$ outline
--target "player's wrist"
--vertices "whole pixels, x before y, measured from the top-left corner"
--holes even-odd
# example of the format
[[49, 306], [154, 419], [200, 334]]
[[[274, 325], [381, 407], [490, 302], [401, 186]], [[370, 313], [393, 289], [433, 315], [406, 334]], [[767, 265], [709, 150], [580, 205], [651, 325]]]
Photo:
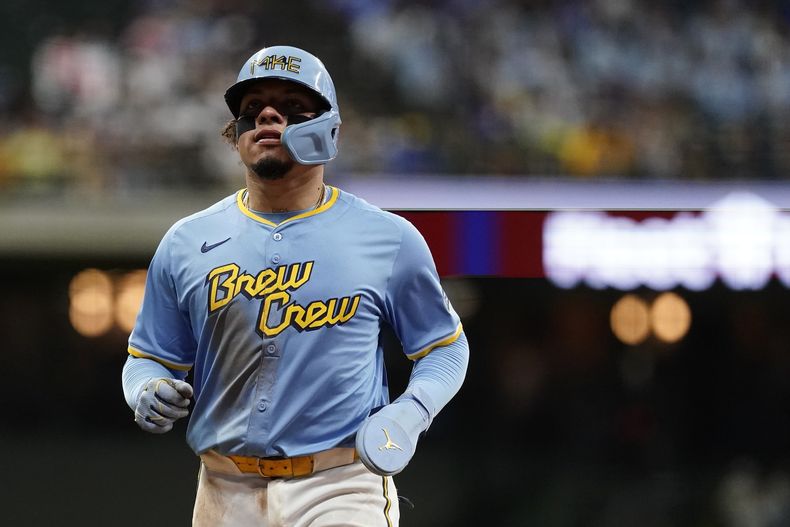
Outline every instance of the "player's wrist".
[[418, 400], [409, 395], [405, 394], [393, 402], [385, 412], [388, 417], [392, 419], [411, 437], [415, 439], [430, 426], [431, 420], [427, 410]]
[[[419, 416], [421, 424], [420, 432], [427, 430], [431, 423], [435, 414], [433, 410], [434, 406], [429, 396], [417, 387], [413, 387], [408, 389], [399, 397], [392, 404], [408, 404], [412, 406]], [[417, 415], [412, 414], [415, 420]]]
[[172, 377], [171, 372], [159, 363], [151, 359], [134, 357], [130, 355], [127, 359], [123, 369], [122, 380], [124, 395], [128, 406], [134, 411], [138, 406], [140, 399], [146, 388], [152, 380]]

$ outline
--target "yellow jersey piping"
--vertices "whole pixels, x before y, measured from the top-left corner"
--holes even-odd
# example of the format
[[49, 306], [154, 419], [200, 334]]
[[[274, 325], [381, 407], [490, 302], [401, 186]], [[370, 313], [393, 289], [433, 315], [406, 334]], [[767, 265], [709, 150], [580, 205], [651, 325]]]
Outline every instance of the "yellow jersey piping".
[[188, 371], [192, 369], [192, 365], [184, 365], [171, 362], [141, 351], [129, 345], [128, 349], [128, 353], [133, 356], [139, 358], [144, 358], [156, 361], [157, 362], [168, 368], [181, 371]]
[[454, 334], [425, 348], [424, 349], [413, 354], [406, 355], [411, 360], [417, 360], [429, 354], [434, 348], [448, 345], [452, 343], [458, 339], [463, 329], [462, 325], [460, 322]]
[[285, 223], [304, 218], [321, 213], [333, 206], [339, 196], [339, 191], [334, 187], [327, 185], [327, 188], [330, 194], [328, 199], [321, 206], [289, 218], [278, 224], [276, 224], [252, 212], [244, 203], [243, 195], [247, 192], [246, 188], [240, 190], [237, 194], [237, 205], [241, 212], [248, 217], [256, 221], [272, 227], [276, 227]]

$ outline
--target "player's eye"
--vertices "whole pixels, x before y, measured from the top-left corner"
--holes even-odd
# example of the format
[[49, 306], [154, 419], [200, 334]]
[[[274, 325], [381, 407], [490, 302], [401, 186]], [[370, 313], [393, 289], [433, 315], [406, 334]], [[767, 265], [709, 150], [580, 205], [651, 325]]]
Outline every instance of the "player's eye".
[[289, 99], [285, 101], [285, 106], [287, 113], [291, 114], [298, 113], [302, 113], [308, 111], [304, 102], [300, 100], [296, 99]]
[[241, 114], [248, 115], [252, 115], [260, 112], [261, 108], [261, 102], [256, 100], [251, 100], [244, 108]]

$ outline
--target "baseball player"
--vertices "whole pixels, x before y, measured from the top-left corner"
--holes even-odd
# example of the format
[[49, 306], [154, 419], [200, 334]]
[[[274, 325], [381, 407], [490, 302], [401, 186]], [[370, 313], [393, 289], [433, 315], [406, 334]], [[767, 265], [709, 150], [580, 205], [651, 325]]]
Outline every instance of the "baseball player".
[[[403, 470], [414, 454], [420, 436], [459, 389], [466, 373], [469, 349], [460, 321], [443, 291], [429, 249], [417, 230], [407, 221], [323, 182], [324, 165], [336, 156], [341, 121], [334, 84], [323, 64], [314, 55], [288, 45], [262, 49], [249, 58], [224, 96], [234, 118], [226, 130], [245, 168], [246, 188], [173, 225], [165, 235], [150, 264], [143, 303], [130, 339], [123, 375], [123, 392], [139, 426], [147, 432], [164, 433], [188, 413], [187, 441], [202, 461], [192, 523], [201, 526], [391, 526], [399, 524], [397, 492], [391, 476]], [[391, 326], [414, 365], [406, 391], [390, 403], [380, 333], [383, 325]]]

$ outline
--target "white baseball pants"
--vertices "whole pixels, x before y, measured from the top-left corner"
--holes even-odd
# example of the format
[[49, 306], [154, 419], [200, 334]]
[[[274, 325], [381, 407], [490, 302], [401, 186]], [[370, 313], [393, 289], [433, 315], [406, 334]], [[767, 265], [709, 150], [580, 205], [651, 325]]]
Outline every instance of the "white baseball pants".
[[193, 527], [396, 527], [399, 522], [399, 509], [396, 489], [392, 477], [383, 477], [371, 473], [359, 460], [352, 464], [321, 471], [306, 477], [287, 479], [267, 479], [254, 474], [227, 474], [207, 469], [202, 463], [193, 515]]

